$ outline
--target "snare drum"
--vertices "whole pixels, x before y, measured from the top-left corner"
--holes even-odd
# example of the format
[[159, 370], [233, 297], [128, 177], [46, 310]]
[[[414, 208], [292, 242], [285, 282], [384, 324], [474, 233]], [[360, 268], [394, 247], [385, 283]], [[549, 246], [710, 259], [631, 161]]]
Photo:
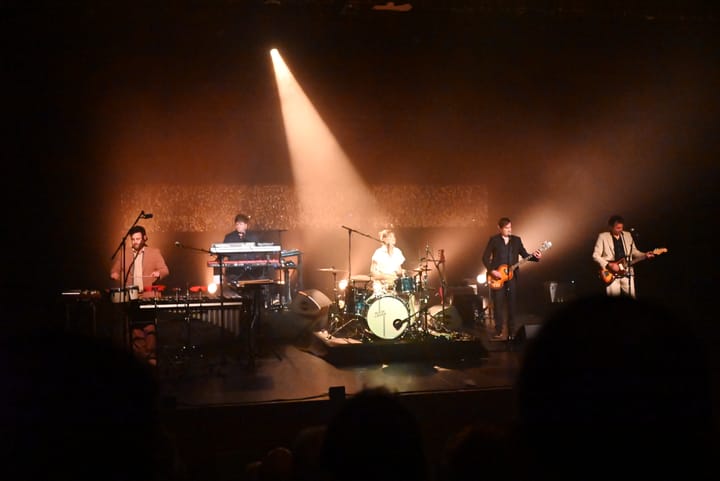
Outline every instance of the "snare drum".
[[395, 289], [396, 293], [401, 294], [409, 294], [413, 293], [416, 289], [415, 278], [405, 275], [400, 277], [395, 280]]
[[407, 328], [410, 323], [410, 313], [407, 304], [402, 299], [392, 295], [387, 295], [370, 300], [365, 311], [363, 312], [363, 316], [366, 320], [369, 330], [378, 337], [384, 339], [394, 339], [401, 335]]
[[139, 299], [139, 290], [138, 286], [129, 286], [125, 288], [111, 288], [110, 293], [111, 303], [122, 303], [131, 301]]

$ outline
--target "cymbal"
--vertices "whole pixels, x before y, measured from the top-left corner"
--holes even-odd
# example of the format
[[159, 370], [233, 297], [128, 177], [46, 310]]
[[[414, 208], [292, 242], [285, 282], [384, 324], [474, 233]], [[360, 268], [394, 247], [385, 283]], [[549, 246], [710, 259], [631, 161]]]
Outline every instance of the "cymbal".
[[371, 276], [362, 274], [363, 275], [357, 274], [359, 275], [352, 275], [349, 280], [356, 281], [364, 282], [368, 282], [371, 280]]
[[327, 268], [319, 268], [316, 270], [323, 272], [329, 272], [333, 273], [348, 272], [345, 270], [335, 269], [334, 267], [331, 267]]
[[418, 268], [412, 269], [412, 271], [417, 272], [429, 271], [433, 269], [426, 267], [420, 267]]

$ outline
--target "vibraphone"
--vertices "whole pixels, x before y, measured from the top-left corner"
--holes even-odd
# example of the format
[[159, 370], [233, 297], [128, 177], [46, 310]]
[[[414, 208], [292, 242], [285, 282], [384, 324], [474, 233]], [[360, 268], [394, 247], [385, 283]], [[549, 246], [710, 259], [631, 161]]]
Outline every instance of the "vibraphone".
[[180, 298], [173, 298], [142, 299], [138, 302], [140, 310], [156, 310], [156, 318], [174, 316], [205, 322], [231, 332], [236, 335], [240, 335], [243, 325], [243, 319], [248, 315], [252, 300], [248, 298], [229, 297], [224, 299], [203, 297], [197, 298]]

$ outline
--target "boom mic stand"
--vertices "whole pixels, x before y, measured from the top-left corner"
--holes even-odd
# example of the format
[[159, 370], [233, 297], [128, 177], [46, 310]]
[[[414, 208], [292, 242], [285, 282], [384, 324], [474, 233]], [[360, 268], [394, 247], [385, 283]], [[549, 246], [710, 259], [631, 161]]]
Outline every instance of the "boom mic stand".
[[[352, 270], [351, 266], [352, 236], [353, 232], [368, 238], [382, 243], [382, 241], [368, 234], [344, 225], [341, 225], [342, 228], [348, 231], [348, 283], [347, 290], [351, 289]], [[346, 303], [343, 315], [341, 312], [343, 323], [340, 327], [335, 329], [330, 334], [330, 338], [334, 333], [338, 332], [353, 321], [355, 317], [351, 316], [348, 316], [349, 307], [347, 301], [349, 297], [346, 291]], [[350, 319], [346, 318], [350, 317]]]
[[[129, 269], [129, 267], [126, 273], [126, 248], [127, 240], [133, 227], [137, 224], [139, 220], [152, 217], [151, 214], [145, 214], [144, 210], [141, 211], [126, 232], [115, 251], [111, 257], [111, 261], [114, 261], [119, 252], [121, 255], [121, 280], [121, 287], [122, 305], [125, 306], [130, 299], [128, 290], [127, 289], [127, 280]], [[124, 315], [124, 326], [123, 339], [125, 344], [130, 345], [130, 337], [129, 314], [126, 306]], [[134, 264], [134, 259], [133, 262], [130, 267]]]
[[[629, 297], [634, 297], [634, 269], [632, 266], [632, 256], [635, 245], [635, 239], [633, 230], [631, 230], [631, 235], [632, 241], [628, 250], [626, 247], [626, 259], [627, 271], [625, 275], [628, 279], [628, 289]], [[623, 245], [625, 242], [625, 237], [621, 234], [623, 241]]]
[[382, 243], [382, 241], [370, 235], [356, 230], [346, 226], [340, 226], [348, 231], [348, 278], [350, 279], [352, 275], [351, 264], [351, 250], [352, 246], [351, 241], [352, 233], [354, 232], [358, 234], [371, 239]]

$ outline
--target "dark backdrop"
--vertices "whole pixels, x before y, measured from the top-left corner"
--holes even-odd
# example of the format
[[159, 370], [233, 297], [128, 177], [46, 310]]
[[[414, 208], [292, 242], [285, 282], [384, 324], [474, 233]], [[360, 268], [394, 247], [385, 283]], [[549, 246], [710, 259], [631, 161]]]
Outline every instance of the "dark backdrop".
[[[369, 2], [285, 2], [279, 6], [258, 2], [26, 3], [3, 7], [4, 205], [6, 212], [4, 294], [12, 305], [29, 306], [52, 302], [63, 289], [106, 288], [109, 258], [133, 215], [148, 206], [127, 204], [124, 195], [133, 185], [205, 186], [291, 185], [292, 179], [268, 48], [278, 47], [312, 102], [368, 184], [477, 185], [487, 189], [484, 222], [452, 233], [472, 239], [478, 249], [454, 260], [453, 285], [476, 271], [479, 254], [498, 217], [509, 214], [520, 236], [531, 228], [556, 243], [544, 267], [525, 270], [526, 310], [537, 311], [547, 299], [544, 281], [574, 279], [583, 293], [599, 289], [590, 255], [594, 239], [609, 215], [621, 212], [640, 233], [643, 248], [668, 247], [669, 254], [639, 268], [641, 293], [676, 308], [688, 322], [715, 319], [714, 231], [716, 208], [718, 95], [717, 18], [713, 9], [691, 2], [684, 12], [672, 7], [590, 8], [586, 1], [564, 10], [539, 1], [536, 8], [440, 8], [436, 2], [419, 2], [411, 13], [371, 12]], [[164, 230], [159, 224], [148, 224], [153, 239], [167, 251], [176, 286], [188, 282], [183, 257], [170, 247], [177, 236], [200, 242], [223, 233]], [[345, 259], [346, 232], [337, 229], [330, 258], [307, 258], [306, 287], [323, 286], [313, 269]], [[430, 234], [399, 226], [406, 243], [416, 251]]]

